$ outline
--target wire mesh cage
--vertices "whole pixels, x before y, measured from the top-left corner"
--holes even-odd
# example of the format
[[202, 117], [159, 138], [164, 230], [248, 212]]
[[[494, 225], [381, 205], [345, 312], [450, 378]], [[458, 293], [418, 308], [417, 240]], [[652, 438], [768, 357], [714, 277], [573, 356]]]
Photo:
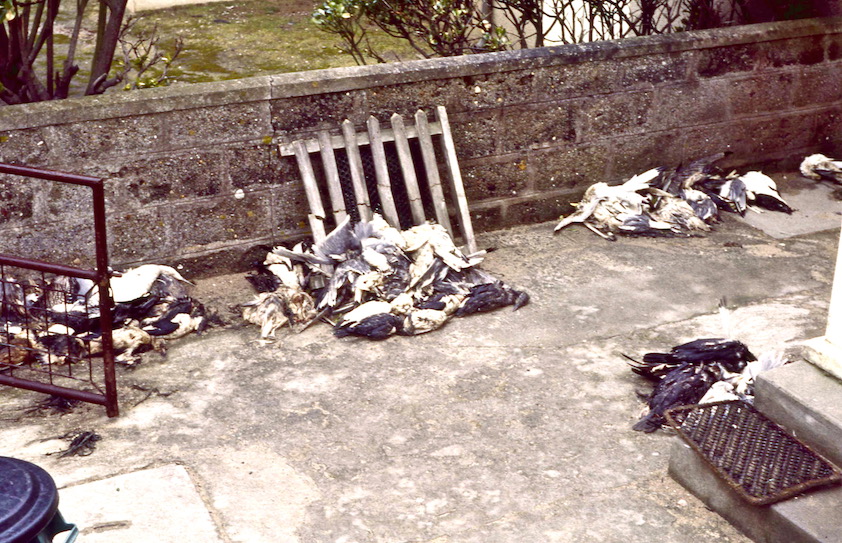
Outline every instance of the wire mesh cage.
[[98, 309], [87, 304], [87, 298], [94, 290], [92, 281], [66, 276], [62, 276], [0, 264], [0, 372], [9, 376], [52, 385], [76, 387], [82, 382], [89, 384], [98, 392], [104, 393], [104, 384], [94, 358], [103, 354]]
[[746, 402], [740, 401], [727, 401], [701, 405], [680, 406], [667, 411], [666, 420], [692, 448], [744, 499], [753, 505], [766, 505], [795, 496], [809, 489], [842, 481], [842, 473], [833, 465]]

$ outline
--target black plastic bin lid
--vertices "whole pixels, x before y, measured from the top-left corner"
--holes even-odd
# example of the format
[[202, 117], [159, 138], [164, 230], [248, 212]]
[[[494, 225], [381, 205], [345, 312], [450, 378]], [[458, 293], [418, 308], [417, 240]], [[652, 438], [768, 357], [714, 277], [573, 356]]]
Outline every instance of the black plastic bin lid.
[[53, 479], [45, 470], [34, 464], [13, 458], [0, 457], [0, 543], [30, 543], [51, 520], [58, 508], [58, 493]]

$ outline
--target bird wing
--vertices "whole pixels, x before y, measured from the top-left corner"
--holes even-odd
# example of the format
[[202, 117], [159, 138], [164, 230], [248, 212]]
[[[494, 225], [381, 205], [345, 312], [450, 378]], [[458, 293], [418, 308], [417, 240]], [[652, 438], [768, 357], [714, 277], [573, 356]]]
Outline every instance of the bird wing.
[[[721, 338], [702, 338], [672, 348], [671, 354], [680, 361], [696, 364], [702, 364], [712, 362], [719, 362], [724, 363], [733, 362], [732, 366], [743, 366], [747, 363], [756, 359], [745, 344], [737, 340]], [[743, 369], [740, 367], [737, 371]]]
[[726, 156], [726, 152], [721, 152], [699, 158], [691, 162], [686, 166], [679, 166], [674, 177], [680, 188], [686, 189], [691, 187], [695, 184], [704, 181], [710, 177], [714, 170], [713, 164]]
[[112, 297], [115, 303], [128, 302], [140, 298], [148, 293], [160, 273], [156, 266], [152, 265], [145, 265], [130, 269], [118, 276], [112, 277], [110, 281], [110, 285], [112, 290]]
[[361, 258], [357, 257], [345, 261], [338, 265], [329, 280], [327, 285], [321, 295], [318, 305], [318, 310], [325, 309], [326, 307], [335, 308], [340, 299], [340, 292], [349, 284], [352, 286], [357, 277], [371, 271], [371, 267]]
[[662, 221], [654, 220], [649, 216], [644, 214], [629, 215], [621, 216], [622, 222], [618, 227], [621, 232], [628, 234], [639, 235], [643, 236], [648, 235], [656, 235], [672, 229], [671, 225]]
[[636, 175], [629, 179], [621, 185], [625, 191], [636, 192], [646, 189], [652, 187], [652, 182], [656, 179], [663, 173], [664, 169], [660, 167], [656, 167]]
[[593, 214], [600, 202], [599, 200], [593, 199], [579, 206], [576, 211], [566, 217], [567, 218], [562, 219], [554, 229], [556, 233], [565, 227], [575, 222], [583, 222], [589, 218]]
[[[295, 261], [303, 262], [313, 267], [334, 264], [332, 260], [302, 250], [290, 249], [280, 246], [278, 246], [273, 248], [270, 254], [274, 254], [280, 257], [286, 258]], [[269, 258], [267, 254], [267, 259]]]
[[342, 326], [348, 326], [356, 324], [369, 317], [377, 314], [390, 313], [393, 308], [389, 302], [378, 300], [373, 300], [364, 303], [356, 307], [344, 315], [339, 324]]
[[705, 368], [682, 365], [671, 371], [656, 385], [648, 401], [650, 411], [632, 428], [639, 431], [650, 432], [655, 430], [665, 422], [664, 413], [671, 408], [683, 405], [696, 404], [704, 395], [716, 379], [712, 372]]
[[349, 215], [339, 224], [320, 242], [313, 247], [313, 253], [318, 257], [327, 261], [342, 261], [347, 258], [346, 253], [360, 249], [359, 239], [354, 235], [353, 226]]
[[718, 208], [716, 204], [709, 195], [702, 191], [688, 188], [682, 192], [682, 197], [691, 207], [699, 218], [707, 222], [716, 222], [719, 217]]
[[679, 197], [669, 196], [660, 199], [659, 206], [650, 212], [652, 218], [663, 222], [669, 225], [672, 232], [684, 235], [691, 235], [695, 232], [700, 231], [709, 231], [710, 227], [702, 219], [698, 217], [691, 205]]
[[743, 216], [747, 208], [747, 199], [745, 182], [738, 178], [734, 178], [725, 182], [720, 188], [719, 195], [729, 206], [733, 210]]

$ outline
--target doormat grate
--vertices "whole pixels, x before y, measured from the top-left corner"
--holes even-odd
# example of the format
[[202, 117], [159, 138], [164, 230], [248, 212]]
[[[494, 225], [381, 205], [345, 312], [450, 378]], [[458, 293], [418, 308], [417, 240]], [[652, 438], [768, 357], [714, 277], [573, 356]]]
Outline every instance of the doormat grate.
[[803, 443], [792, 436], [749, 404], [741, 401], [727, 401], [703, 405], [683, 406], [671, 409], [666, 414], [667, 421], [743, 499], [754, 505], [765, 505], [792, 497], [814, 487], [840, 482], [842, 473]]

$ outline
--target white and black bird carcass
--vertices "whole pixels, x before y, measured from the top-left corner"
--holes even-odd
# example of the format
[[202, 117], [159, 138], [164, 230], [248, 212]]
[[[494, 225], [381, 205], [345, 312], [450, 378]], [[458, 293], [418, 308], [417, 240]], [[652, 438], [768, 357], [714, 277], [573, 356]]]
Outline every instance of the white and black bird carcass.
[[[21, 289], [21, 303], [4, 304], [2, 326], [6, 340], [21, 345], [25, 343], [32, 349], [26, 361], [56, 364], [72, 364], [102, 353], [102, 331], [98, 289], [92, 281], [65, 276], [45, 276]], [[140, 352], [151, 349], [164, 353], [166, 341], [180, 338], [191, 333], [201, 333], [208, 324], [207, 313], [203, 305], [190, 295], [193, 285], [172, 267], [154, 264], [146, 264], [115, 274], [110, 283], [112, 299], [111, 324], [115, 361], [128, 364], [138, 362]], [[13, 286], [24, 284], [4, 277], [2, 283], [10, 296], [18, 291]]]
[[800, 173], [805, 177], [811, 179], [828, 181], [842, 185], [842, 161], [830, 158], [822, 154], [814, 154], [805, 157], [800, 165]]
[[682, 237], [703, 235], [720, 220], [720, 210], [744, 215], [747, 210], [761, 208], [788, 213], [793, 211], [780, 194], [773, 179], [759, 171], [750, 171], [743, 175], [732, 172], [726, 175], [715, 165], [727, 153], [718, 153], [691, 161], [688, 165], [674, 168], [657, 167], [636, 175], [619, 185], [609, 185], [604, 182], [595, 183], [586, 190], [580, 202], [573, 204], [576, 210], [566, 217], [562, 217], [555, 228], [555, 233], [574, 223], [580, 223], [602, 237], [611, 240], [616, 239], [616, 235]]
[[671, 408], [679, 406], [696, 404], [704, 397], [715, 383], [734, 377], [744, 371], [748, 364], [757, 360], [745, 344], [737, 340], [724, 338], [703, 338], [673, 347], [669, 352], [652, 352], [644, 354], [640, 361], [627, 356], [633, 372], [654, 384], [653, 390], [646, 397], [647, 411], [633, 427], [634, 430], [650, 433], [661, 427], [665, 422], [664, 413]]
[[[377, 213], [370, 220], [353, 223], [347, 217], [322, 241], [309, 248], [300, 244], [292, 248], [274, 247], [252, 277], [269, 272], [277, 278], [258, 281], [267, 291], [259, 292], [253, 301], [242, 304], [244, 320], [261, 327], [261, 340], [270, 340], [278, 328], [287, 324], [300, 329], [319, 318], [333, 324], [337, 337], [356, 336], [382, 340], [395, 334], [416, 335], [439, 329], [448, 319], [508, 306], [520, 308], [530, 300], [526, 293], [512, 288], [477, 267], [482, 261], [482, 255], [467, 255], [459, 249], [445, 228], [435, 223], [427, 222], [402, 231], [390, 225]], [[260, 310], [265, 300], [273, 300], [274, 308]], [[301, 297], [300, 303], [291, 303], [289, 291]], [[271, 262], [282, 261], [283, 266], [273, 268]], [[275, 317], [279, 312], [285, 314], [286, 319]], [[258, 291], [257, 280], [249, 279]]]

